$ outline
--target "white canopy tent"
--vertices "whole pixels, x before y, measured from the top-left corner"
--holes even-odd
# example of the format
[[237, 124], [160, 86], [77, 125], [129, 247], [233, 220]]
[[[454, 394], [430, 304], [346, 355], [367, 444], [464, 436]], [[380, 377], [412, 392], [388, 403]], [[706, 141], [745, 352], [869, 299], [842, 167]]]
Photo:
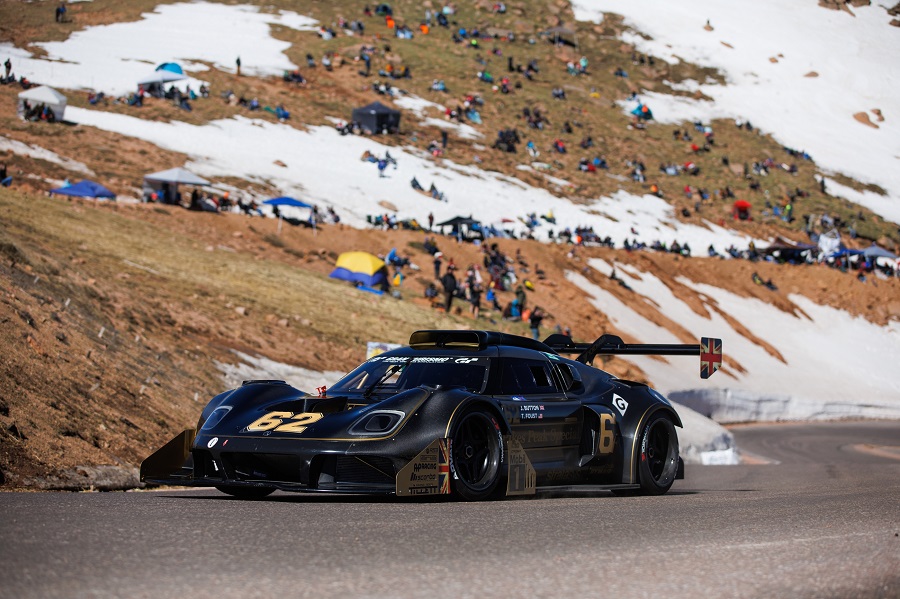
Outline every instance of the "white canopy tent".
[[170, 169], [150, 174], [144, 176], [143, 194], [146, 199], [155, 193], [163, 203], [176, 203], [178, 196], [178, 185], [206, 186], [210, 185], [210, 181], [198, 176], [183, 168], [177, 167]]
[[139, 85], [161, 84], [188, 79], [188, 76], [180, 73], [176, 73], [168, 70], [157, 70], [137, 81], [138, 86]]
[[18, 108], [17, 112], [19, 117], [26, 118], [26, 113], [29, 108], [33, 109], [43, 105], [52, 110], [56, 120], [63, 120], [65, 109], [67, 105], [67, 99], [62, 93], [48, 86], [39, 86], [21, 92], [18, 96]]
[[198, 176], [183, 168], [177, 167], [167, 170], [145, 175], [144, 180], [149, 181], [163, 183], [206, 186], [211, 182]]

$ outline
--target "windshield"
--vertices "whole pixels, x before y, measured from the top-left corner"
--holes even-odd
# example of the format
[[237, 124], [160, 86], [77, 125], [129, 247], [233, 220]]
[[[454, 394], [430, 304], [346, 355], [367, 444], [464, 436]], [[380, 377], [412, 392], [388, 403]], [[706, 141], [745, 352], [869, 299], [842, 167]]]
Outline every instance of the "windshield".
[[[460, 385], [473, 392], [481, 392], [486, 381], [490, 358], [480, 357], [452, 356], [396, 356], [390, 357], [376, 356], [348, 374], [329, 389], [329, 394], [344, 392], [363, 392], [382, 378], [385, 379], [372, 388], [372, 393], [385, 392], [395, 393], [423, 385], [431, 386], [444, 385]], [[387, 372], [394, 366], [399, 367], [392, 373]]]

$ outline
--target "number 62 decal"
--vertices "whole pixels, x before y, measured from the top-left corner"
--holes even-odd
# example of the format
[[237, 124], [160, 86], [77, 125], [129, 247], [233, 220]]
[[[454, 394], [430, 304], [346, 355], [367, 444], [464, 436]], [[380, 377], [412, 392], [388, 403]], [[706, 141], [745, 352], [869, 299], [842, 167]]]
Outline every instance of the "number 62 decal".
[[320, 413], [299, 413], [295, 414], [291, 412], [281, 411], [275, 411], [268, 413], [247, 426], [247, 432], [255, 432], [270, 431], [299, 434], [306, 430], [307, 426], [323, 418], [324, 414]]

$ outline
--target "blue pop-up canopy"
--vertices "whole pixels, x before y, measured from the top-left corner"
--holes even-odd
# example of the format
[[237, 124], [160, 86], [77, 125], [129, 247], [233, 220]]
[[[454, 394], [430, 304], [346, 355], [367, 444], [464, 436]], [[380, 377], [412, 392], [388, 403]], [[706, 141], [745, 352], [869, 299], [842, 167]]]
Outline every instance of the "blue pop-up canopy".
[[275, 206], [287, 206], [303, 208], [312, 208], [311, 205], [291, 197], [283, 197], [273, 198], [262, 202], [265, 204]]
[[179, 64], [175, 63], [163, 63], [156, 67], [155, 71], [167, 71], [178, 74], [183, 75], [184, 73], [182, 68]]
[[64, 195], [77, 197], [106, 198], [115, 199], [115, 194], [100, 184], [89, 180], [83, 180], [75, 184], [65, 187], [50, 190], [50, 194]]
[[845, 247], [841, 247], [841, 248], [827, 256], [831, 258], [841, 257], [847, 255], [859, 255], [863, 253], [861, 250], [849, 249]]

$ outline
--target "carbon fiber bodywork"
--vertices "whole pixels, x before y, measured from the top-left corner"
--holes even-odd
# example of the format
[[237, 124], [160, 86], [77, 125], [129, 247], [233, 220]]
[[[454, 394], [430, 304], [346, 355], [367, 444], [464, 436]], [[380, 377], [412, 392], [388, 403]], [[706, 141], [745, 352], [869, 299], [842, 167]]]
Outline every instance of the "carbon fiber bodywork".
[[[273, 489], [304, 492], [337, 492], [398, 494], [438, 494], [454, 491], [459, 481], [459, 463], [454, 463], [453, 438], [459, 438], [458, 424], [468, 414], [478, 413], [483, 421], [493, 423], [499, 443], [498, 475], [508, 495], [527, 493], [543, 487], [637, 489], [640, 481], [638, 462], [643, 458], [639, 437], [646, 424], [661, 414], [676, 427], [682, 424], [676, 412], [664, 397], [643, 384], [618, 379], [597, 368], [560, 356], [551, 346], [521, 337], [481, 332], [477, 343], [416, 343], [413, 335], [413, 345], [381, 354], [355, 369], [324, 396], [311, 395], [280, 381], [247, 381], [242, 386], [214, 397], [204, 409], [195, 429], [186, 431], [144, 461], [140, 478], [149, 483], [197, 486]], [[675, 458], [680, 479], [683, 470], [675, 439]], [[521, 382], [533, 373], [532, 388]], [[450, 380], [432, 380], [435, 375], [447, 376]], [[416, 478], [430, 481], [416, 487]]]

